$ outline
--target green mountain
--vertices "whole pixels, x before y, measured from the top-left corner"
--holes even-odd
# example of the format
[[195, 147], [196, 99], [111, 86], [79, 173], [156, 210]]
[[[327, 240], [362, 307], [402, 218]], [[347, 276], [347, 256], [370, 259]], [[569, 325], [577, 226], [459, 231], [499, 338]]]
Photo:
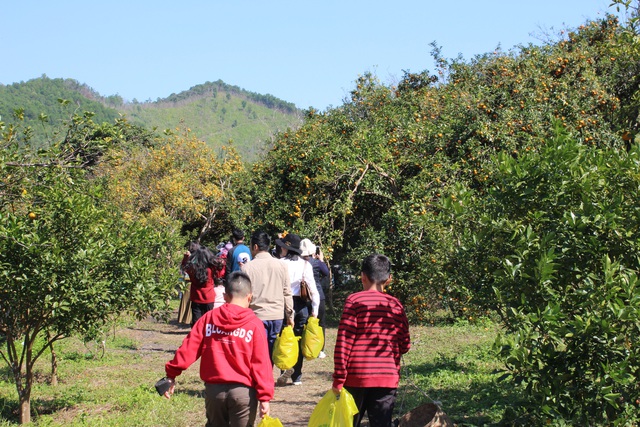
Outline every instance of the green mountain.
[[[220, 81], [201, 84], [184, 91], [153, 102], [126, 102], [118, 95], [104, 97], [86, 85], [72, 79], [52, 79], [44, 75], [39, 78], [9, 85], [0, 85], [0, 121], [7, 123], [16, 123], [15, 110], [22, 109], [24, 118], [24, 124], [33, 128], [33, 143], [41, 144], [47, 142], [50, 126], [42, 124], [43, 113], [49, 123], [55, 125], [70, 117], [73, 112], [91, 111], [95, 113], [94, 120], [99, 123], [112, 121], [122, 115], [134, 123], [149, 129], [163, 131], [167, 129], [188, 128], [198, 137], [214, 147], [226, 146], [231, 141], [244, 160], [253, 161], [271, 142], [273, 136], [276, 132], [299, 126], [302, 120], [300, 110], [293, 104], [268, 95], [257, 94]], [[69, 104], [65, 106], [60, 103], [60, 99], [69, 100]]]
[[[89, 111], [95, 113], [94, 120], [99, 123], [112, 121], [119, 116], [118, 111], [106, 105], [101, 96], [88, 86], [71, 79], [51, 79], [44, 75], [42, 77], [23, 82], [6, 85], [0, 85], [0, 121], [7, 123], [15, 123], [14, 111], [20, 109], [24, 111], [24, 124], [33, 127], [35, 133], [34, 140], [39, 143], [46, 140], [43, 127], [40, 118], [42, 114], [46, 115], [49, 123], [55, 124], [69, 118], [74, 111], [82, 112]], [[64, 106], [58, 101], [62, 99], [68, 100], [70, 105]]]
[[200, 138], [214, 146], [225, 145], [232, 141], [244, 159], [248, 160], [255, 159], [267, 143], [271, 143], [271, 136], [277, 131], [283, 131], [290, 127], [296, 127], [302, 123], [301, 113], [293, 104], [280, 100], [270, 95], [259, 95], [219, 81], [213, 83], [209, 82], [195, 86], [188, 90], [154, 102], [141, 104], [135, 103], [124, 105], [121, 109], [132, 122], [161, 130], [168, 128], [187, 127]]

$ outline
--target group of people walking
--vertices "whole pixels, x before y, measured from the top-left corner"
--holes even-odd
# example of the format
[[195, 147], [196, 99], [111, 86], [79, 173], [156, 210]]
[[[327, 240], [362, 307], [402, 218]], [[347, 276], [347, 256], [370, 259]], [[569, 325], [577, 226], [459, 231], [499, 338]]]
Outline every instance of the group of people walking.
[[178, 322], [193, 326], [200, 317], [205, 313], [224, 304], [224, 284], [231, 272], [239, 270], [240, 266], [239, 259], [248, 262], [251, 258], [250, 250], [244, 243], [244, 234], [241, 230], [237, 229], [232, 232], [231, 241], [218, 245], [216, 254], [207, 247], [196, 242], [190, 242], [183, 256], [180, 268], [181, 276], [186, 279], [187, 285], [182, 291], [181, 302], [178, 313]]
[[[192, 328], [173, 358], [164, 368], [172, 386], [165, 396], [170, 397], [174, 390], [175, 377], [201, 357], [200, 375], [206, 386], [205, 404], [208, 426], [229, 425], [253, 425], [259, 408], [261, 417], [270, 414], [269, 403], [274, 394], [274, 386], [301, 385], [304, 358], [301, 350], [294, 368], [281, 372], [274, 381], [271, 357], [275, 341], [284, 326], [292, 326], [295, 335], [301, 336], [309, 317], [318, 317], [320, 325], [325, 329], [325, 290], [329, 280], [329, 270], [322, 258], [322, 252], [308, 239], [302, 239], [296, 234], [287, 234], [276, 239], [274, 249], [266, 231], [255, 231], [246, 246], [242, 231], [236, 230], [232, 234], [233, 245], [212, 258], [210, 250], [198, 245], [189, 246], [181, 265], [191, 280], [190, 293], [192, 317]], [[355, 398], [361, 414], [368, 412], [370, 425], [389, 425], [399, 376], [400, 355], [409, 350], [409, 329], [403, 307], [397, 299], [385, 293], [384, 288], [391, 279], [391, 264], [386, 256], [376, 255], [363, 260], [362, 279], [364, 291], [353, 294], [347, 300], [339, 328], [334, 357], [335, 368], [332, 389], [338, 395], [344, 386]], [[354, 425], [359, 425], [362, 414], [355, 417]], [[323, 350], [318, 357], [327, 357]]]

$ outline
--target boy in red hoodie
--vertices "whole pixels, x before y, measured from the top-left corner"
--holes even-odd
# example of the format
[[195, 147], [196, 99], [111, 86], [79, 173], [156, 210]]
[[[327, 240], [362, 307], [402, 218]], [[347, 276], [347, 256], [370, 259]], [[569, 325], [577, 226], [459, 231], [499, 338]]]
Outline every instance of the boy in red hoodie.
[[169, 399], [175, 388], [175, 378], [200, 357], [200, 377], [205, 383], [206, 392], [205, 401], [207, 421], [206, 426], [254, 426], [259, 401], [261, 418], [269, 414], [269, 403], [274, 394], [274, 384], [266, 334], [263, 324], [248, 307], [252, 297], [250, 279], [244, 272], [232, 272], [225, 287], [225, 296], [226, 303], [219, 308], [205, 313], [195, 324], [176, 352], [175, 357], [165, 365], [166, 376], [171, 383], [170, 389], [164, 395]]

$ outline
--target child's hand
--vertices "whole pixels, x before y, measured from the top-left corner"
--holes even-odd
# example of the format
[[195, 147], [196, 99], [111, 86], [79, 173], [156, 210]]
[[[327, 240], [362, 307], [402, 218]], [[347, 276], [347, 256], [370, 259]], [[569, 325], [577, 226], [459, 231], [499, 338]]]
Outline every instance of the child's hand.
[[267, 400], [266, 402], [260, 402], [260, 414], [261, 418], [262, 418], [269, 415], [270, 409], [270, 404]]
[[170, 399], [175, 390], [175, 380], [168, 378], [169, 382], [170, 380], [171, 385], [168, 391], [165, 392], [164, 395], [165, 398]]
[[337, 396], [339, 396], [341, 392], [341, 389], [335, 388], [337, 387], [332, 387], [332, 389], [333, 393]]

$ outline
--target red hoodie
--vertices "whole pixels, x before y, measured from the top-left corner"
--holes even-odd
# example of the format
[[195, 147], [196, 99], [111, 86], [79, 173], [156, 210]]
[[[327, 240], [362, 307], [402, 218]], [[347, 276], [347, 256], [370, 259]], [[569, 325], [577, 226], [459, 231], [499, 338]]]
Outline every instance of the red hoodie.
[[239, 383], [256, 389], [258, 401], [270, 401], [274, 394], [274, 382], [265, 329], [263, 323], [255, 315], [251, 309], [232, 304], [226, 303], [219, 308], [208, 312], [197, 321], [176, 352], [175, 357], [165, 365], [167, 378], [174, 378], [179, 375], [200, 357], [200, 377], [206, 383]]

